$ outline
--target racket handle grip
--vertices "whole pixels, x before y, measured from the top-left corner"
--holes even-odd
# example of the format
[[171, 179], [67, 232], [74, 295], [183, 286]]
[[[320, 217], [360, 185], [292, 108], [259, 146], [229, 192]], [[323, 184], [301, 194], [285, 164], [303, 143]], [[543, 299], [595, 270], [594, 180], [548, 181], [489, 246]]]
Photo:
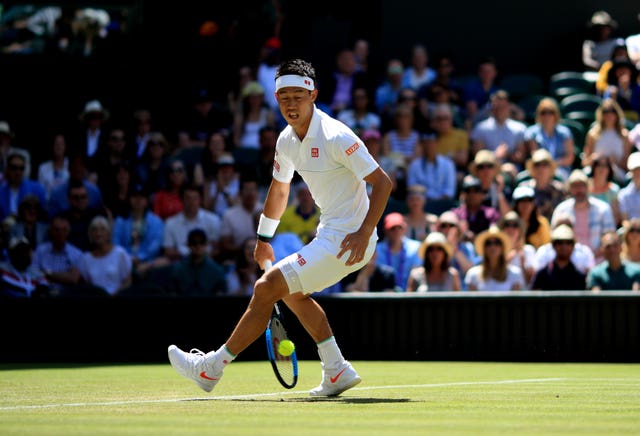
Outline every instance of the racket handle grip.
[[268, 259], [266, 261], [265, 259], [263, 266], [263, 270], [265, 271], [271, 268], [272, 266], [272, 261]]

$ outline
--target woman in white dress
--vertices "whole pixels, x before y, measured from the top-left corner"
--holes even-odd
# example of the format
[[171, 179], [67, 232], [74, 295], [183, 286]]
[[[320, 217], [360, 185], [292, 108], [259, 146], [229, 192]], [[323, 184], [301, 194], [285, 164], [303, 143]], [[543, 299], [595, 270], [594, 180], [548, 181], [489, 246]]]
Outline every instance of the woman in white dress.
[[469, 269], [465, 277], [465, 282], [469, 291], [512, 291], [524, 289], [525, 281], [520, 267], [509, 264], [507, 260], [507, 254], [511, 249], [511, 243], [509, 237], [494, 224], [489, 229], [477, 235], [475, 239], [475, 249], [482, 259], [481, 263]]

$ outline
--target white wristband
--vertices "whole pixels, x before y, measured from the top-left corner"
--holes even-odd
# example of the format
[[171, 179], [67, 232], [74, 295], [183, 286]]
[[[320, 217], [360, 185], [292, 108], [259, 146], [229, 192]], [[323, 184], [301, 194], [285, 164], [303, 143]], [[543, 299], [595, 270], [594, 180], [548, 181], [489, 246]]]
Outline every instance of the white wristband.
[[260, 216], [257, 232], [258, 235], [266, 237], [273, 237], [279, 224], [280, 220], [277, 220], [266, 217], [263, 213]]

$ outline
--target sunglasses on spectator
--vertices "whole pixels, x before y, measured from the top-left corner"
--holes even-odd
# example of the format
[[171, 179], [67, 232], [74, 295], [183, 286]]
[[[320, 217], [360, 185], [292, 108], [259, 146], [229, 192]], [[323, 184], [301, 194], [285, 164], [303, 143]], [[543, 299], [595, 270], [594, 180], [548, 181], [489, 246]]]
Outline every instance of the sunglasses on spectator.
[[8, 169], [14, 170], [17, 171], [23, 171], [25, 170], [25, 166], [21, 165], [8, 164]]
[[190, 241], [188, 244], [190, 246], [202, 246], [207, 244], [206, 241], [202, 240], [198, 240], [194, 241]]
[[546, 109], [540, 111], [540, 115], [555, 115], [556, 113], [555, 111]]
[[514, 221], [504, 222], [504, 228], [519, 228], [520, 226], [518, 222]]
[[447, 222], [442, 222], [444, 223], [440, 223], [438, 227], [442, 229], [446, 229], [450, 228], [457, 227], [456, 224]]
[[436, 245], [435, 245], [428, 247], [426, 251], [428, 254], [428, 252], [439, 251], [444, 251], [444, 248], [440, 246]]
[[555, 240], [551, 243], [554, 245], [573, 245], [575, 241], [571, 240]]
[[538, 161], [540, 162], [535, 162], [534, 165], [536, 167], [550, 166], [550, 162], [548, 161]]
[[172, 173], [180, 173], [184, 172], [184, 168], [182, 167], [172, 167], [171, 170]]
[[502, 246], [502, 242], [498, 239], [488, 239], [484, 244], [485, 247], [492, 246]]
[[110, 138], [111, 140], [118, 141], [124, 140], [124, 136], [118, 135], [111, 135]]
[[613, 109], [603, 109], [602, 112], [604, 114], [616, 113], [617, 112]]
[[479, 170], [488, 169], [493, 169], [494, 167], [494, 165], [492, 164], [479, 164], [475, 167]]

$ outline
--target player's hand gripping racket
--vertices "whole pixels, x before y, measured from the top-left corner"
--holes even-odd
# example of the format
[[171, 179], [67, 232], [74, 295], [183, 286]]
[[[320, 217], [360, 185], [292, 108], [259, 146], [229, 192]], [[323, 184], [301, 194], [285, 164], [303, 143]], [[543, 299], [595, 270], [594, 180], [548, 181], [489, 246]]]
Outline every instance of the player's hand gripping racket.
[[[296, 385], [298, 377], [298, 363], [295, 349], [288, 355], [290, 348], [283, 346], [281, 349], [280, 344], [284, 341], [290, 341], [283, 323], [283, 318], [277, 303], [275, 303], [272, 313], [265, 332], [268, 356], [273, 370], [276, 377], [283, 387], [290, 389]], [[266, 260], [264, 266], [264, 271], [268, 270], [272, 265], [272, 261]]]

